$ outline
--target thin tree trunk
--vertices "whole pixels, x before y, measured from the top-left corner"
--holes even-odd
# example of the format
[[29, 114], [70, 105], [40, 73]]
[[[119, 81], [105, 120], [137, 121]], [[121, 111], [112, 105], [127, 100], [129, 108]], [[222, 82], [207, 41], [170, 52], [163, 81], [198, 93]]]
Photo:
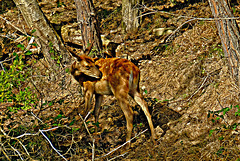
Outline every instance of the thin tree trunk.
[[102, 49], [102, 40], [101, 42], [99, 27], [97, 19], [95, 12], [94, 6], [93, 5], [92, 0], [75, 0], [76, 7], [77, 11], [77, 20], [79, 23], [82, 35], [83, 43], [83, 50], [87, 50], [86, 49], [90, 44], [94, 43], [94, 46], [100, 53]]
[[52, 67], [55, 71], [58, 67], [52, 58], [49, 51], [52, 50], [52, 49], [63, 57], [63, 61], [61, 61], [65, 64], [69, 64], [70, 62], [70, 56], [68, 52], [65, 48], [61, 40], [53, 28], [51, 28], [41, 10], [36, 0], [14, 0], [15, 3], [18, 8], [21, 12], [25, 20], [29, 27], [36, 30], [37, 31], [32, 34], [36, 37], [37, 44], [41, 46], [40, 47], [44, 56], [51, 67]]
[[122, 0], [122, 18], [123, 16], [122, 24], [123, 32], [129, 32], [136, 31], [138, 28], [140, 24], [140, 18], [137, 18], [138, 15], [139, 17], [139, 10], [137, 5], [142, 2], [140, 1], [142, 0]]
[[217, 19], [216, 23], [218, 30], [219, 35], [221, 39], [222, 46], [225, 54], [225, 56], [228, 60], [229, 68], [232, 75], [236, 83], [239, 87], [240, 83], [240, 77], [239, 73], [240, 61], [240, 44], [239, 39], [240, 41], [240, 35], [238, 26], [235, 19], [226, 19], [230, 17], [234, 17], [234, 16], [231, 11], [228, 2], [228, 0], [209, 0], [209, 2], [213, 16]]

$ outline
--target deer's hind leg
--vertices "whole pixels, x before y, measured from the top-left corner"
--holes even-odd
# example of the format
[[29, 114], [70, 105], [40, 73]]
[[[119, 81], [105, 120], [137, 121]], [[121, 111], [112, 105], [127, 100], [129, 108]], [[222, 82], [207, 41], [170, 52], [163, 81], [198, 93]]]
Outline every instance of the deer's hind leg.
[[151, 132], [153, 142], [155, 143], [155, 139], [157, 139], [154, 128], [151, 117], [147, 104], [144, 100], [141, 94], [137, 91], [132, 94], [131, 95], [134, 99], [140, 106], [147, 118], [148, 122]]
[[[126, 141], [128, 141], [132, 138], [131, 137], [133, 126], [133, 116], [134, 116], [132, 108], [130, 108], [128, 100], [128, 91], [123, 88], [121, 89], [119, 89], [118, 92], [114, 91], [113, 92], [115, 96], [118, 101], [123, 112], [124, 113], [127, 124], [127, 130]], [[130, 148], [130, 143], [131, 142], [127, 143], [126, 148]]]

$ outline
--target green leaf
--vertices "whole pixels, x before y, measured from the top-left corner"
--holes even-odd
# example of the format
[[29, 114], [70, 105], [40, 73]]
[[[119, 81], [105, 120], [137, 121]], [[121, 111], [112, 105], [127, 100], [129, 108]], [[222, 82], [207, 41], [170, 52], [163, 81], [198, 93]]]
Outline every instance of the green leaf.
[[20, 44], [19, 44], [16, 46], [22, 50], [26, 49], [25, 48], [24, 45]]
[[49, 106], [52, 106], [53, 104], [52, 100], [51, 102], [48, 103]]
[[97, 122], [95, 123], [92, 124], [99, 128], [99, 122]]
[[37, 47], [37, 44], [36, 43], [32, 43], [31, 45]]
[[29, 50], [23, 54], [27, 55], [31, 55], [32, 53], [32, 51], [29, 51]]
[[36, 29], [34, 29], [31, 31], [32, 35], [35, 31], [36, 33]]
[[70, 69], [68, 68], [66, 68], [65, 71], [67, 73], [69, 73]]
[[[50, 49], [49, 52], [50, 53], [54, 53], [54, 49]], [[54, 58], [54, 57], [53, 56], [53, 58]]]
[[210, 130], [209, 132], [209, 136], [213, 136], [212, 135], [215, 130]]
[[147, 90], [145, 88], [144, 93], [147, 94]]
[[222, 136], [217, 139], [222, 140], [225, 138]]
[[210, 113], [208, 113], [207, 118], [211, 117], [210, 116]]
[[76, 120], [74, 120], [70, 122], [69, 126], [73, 125], [75, 121]]

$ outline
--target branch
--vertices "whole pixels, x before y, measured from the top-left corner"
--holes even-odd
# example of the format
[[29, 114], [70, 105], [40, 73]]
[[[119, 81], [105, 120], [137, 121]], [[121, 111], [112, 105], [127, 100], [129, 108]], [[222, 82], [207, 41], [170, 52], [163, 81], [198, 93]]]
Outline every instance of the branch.
[[[39, 130], [43, 136], [44, 136], [51, 146], [63, 159], [67, 161], [67, 159], [56, 149], [48, 138], [43, 132], [47, 130]], [[53, 129], [53, 128], [52, 127], [52, 129]]]
[[204, 80], [199, 88], [188, 98], [187, 103], [197, 92], [198, 94], [198, 92], [204, 85], [209, 77], [209, 73]]
[[11, 160], [8, 156], [5, 151], [5, 149], [2, 143], [1, 142], [2, 150], [3, 154], [4, 154], [8, 161], [12, 161]]
[[91, 134], [89, 130], [85, 121], [89, 115], [90, 113], [89, 111], [88, 113], [84, 119], [83, 118], [81, 114], [78, 115], [81, 117], [81, 118], [83, 122], [88, 133], [92, 140], [94, 140], [94, 139]]
[[56, 149], [48, 138], [43, 132], [46, 132], [54, 130], [60, 127], [55, 127], [50, 129], [44, 130], [40, 130], [40, 128], [38, 132], [33, 134], [31, 133], [26, 133], [16, 137], [16, 138], [20, 138], [24, 136], [33, 135], [38, 135], [40, 133], [44, 136], [49, 143], [52, 148], [65, 160], [68, 160]]
[[4, 20], [5, 22], [13, 27], [17, 30], [21, 32], [23, 34], [28, 36], [30, 36], [26, 34], [28, 33], [26, 33], [19, 28], [14, 25], [9, 21], [5, 18], [1, 16], [0, 15], [0, 19]]
[[146, 132], [148, 129], [145, 129], [145, 130], [136, 135], [134, 135], [136, 136], [132, 138], [123, 144], [118, 147], [114, 149], [108, 153], [96, 159], [104, 158], [103, 157], [107, 156], [112, 153], [124, 146], [128, 143], [129, 143], [134, 139], [140, 135]]
[[115, 160], [115, 159], [120, 157], [124, 157], [124, 155], [125, 155], [129, 152], [125, 152], [125, 153], [117, 156], [113, 158], [112, 158], [109, 160], [107, 161]]
[[[19, 156], [21, 160], [24, 160], [22, 157], [20, 152], [12, 146], [11, 145], [8, 141], [8, 144]], [[5, 135], [3, 136], [9, 137], [3, 130], [0, 126], [0, 131]]]
[[168, 42], [171, 37], [184, 25], [190, 22], [195, 20], [210, 21], [227, 20], [236, 19], [240, 19], [240, 17], [225, 17], [221, 18], [223, 17], [215, 18], [206, 18], [187, 16], [178, 15], [176, 14], [163, 11], [156, 10], [149, 8], [144, 5], [137, 4], [140, 6], [139, 9], [145, 9], [149, 11], [150, 11], [150, 12], [143, 14], [135, 18], [137, 19], [137, 18], [145, 16], [150, 14], [161, 13], [170, 15], [180, 18], [190, 19], [186, 21], [182, 24], [175, 30], [173, 31], [166, 40], [165, 42]]

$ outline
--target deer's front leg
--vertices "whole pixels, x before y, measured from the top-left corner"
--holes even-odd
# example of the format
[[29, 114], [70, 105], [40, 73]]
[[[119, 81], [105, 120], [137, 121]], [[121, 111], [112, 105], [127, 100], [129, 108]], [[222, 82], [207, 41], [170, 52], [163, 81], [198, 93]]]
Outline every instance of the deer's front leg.
[[95, 121], [97, 124], [99, 116], [101, 107], [101, 104], [103, 99], [103, 95], [95, 94], [95, 99], [96, 99], [94, 111]]
[[84, 93], [85, 97], [84, 96], [85, 104], [85, 111], [88, 112], [90, 110], [92, 98], [94, 93], [94, 82], [86, 81], [88, 82], [84, 82], [83, 85], [84, 89]]

